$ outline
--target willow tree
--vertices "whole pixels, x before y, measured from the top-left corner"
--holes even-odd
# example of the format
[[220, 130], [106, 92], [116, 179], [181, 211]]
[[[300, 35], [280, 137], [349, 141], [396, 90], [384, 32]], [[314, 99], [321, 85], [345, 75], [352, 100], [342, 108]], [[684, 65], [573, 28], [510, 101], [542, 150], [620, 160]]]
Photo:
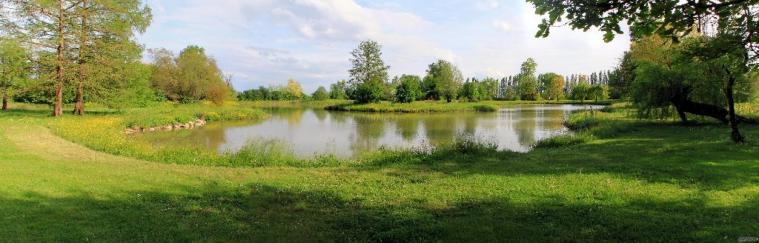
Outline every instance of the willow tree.
[[[552, 26], [564, 21], [574, 29], [586, 30], [592, 27], [597, 27], [604, 32], [604, 41], [612, 41], [617, 34], [623, 34], [621, 24], [626, 23], [630, 28], [632, 37], [636, 39], [652, 35], [658, 35], [675, 42], [695, 32], [710, 38], [711, 43], [704, 43], [704, 47], [712, 48], [699, 58], [705, 58], [701, 64], [708, 66], [723, 66], [722, 70], [717, 74], [724, 76], [715, 82], [721, 83], [726, 102], [719, 107], [719, 113], [726, 113], [731, 130], [731, 140], [741, 144], [744, 140], [738, 129], [739, 120], [735, 113], [734, 89], [736, 82], [750, 70], [754, 69], [759, 53], [759, 15], [758, 0], [694, 0], [690, 1], [670, 0], [655, 1], [641, 0], [622, 1], [612, 0], [588, 1], [553, 0], [527, 0], [536, 6], [536, 13], [547, 16], [539, 26], [536, 37], [548, 37]], [[700, 112], [712, 108], [693, 104], [692, 110]]]

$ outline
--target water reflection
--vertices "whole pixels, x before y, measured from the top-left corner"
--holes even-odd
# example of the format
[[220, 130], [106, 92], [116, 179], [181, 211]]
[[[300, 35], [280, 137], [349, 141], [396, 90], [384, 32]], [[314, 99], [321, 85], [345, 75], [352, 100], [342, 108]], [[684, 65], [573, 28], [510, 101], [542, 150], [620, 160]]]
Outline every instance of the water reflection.
[[560, 105], [532, 105], [500, 110], [493, 113], [474, 113], [470, 112], [454, 113], [408, 114], [332, 112], [316, 109], [290, 110], [286, 109], [268, 110], [273, 115], [270, 119], [256, 123], [238, 122], [213, 123], [206, 127], [194, 130], [154, 133], [140, 135], [141, 139], [147, 139], [157, 146], [172, 145], [193, 146], [214, 149], [221, 152], [238, 150], [250, 141], [281, 140], [291, 145], [293, 150], [301, 157], [330, 153], [344, 158], [383, 147], [390, 148], [405, 148], [427, 146], [436, 146], [454, 141], [457, 136], [469, 136], [497, 143], [500, 149], [525, 152], [538, 140], [566, 132], [563, 122], [566, 116], [573, 110], [591, 108], [590, 106]]

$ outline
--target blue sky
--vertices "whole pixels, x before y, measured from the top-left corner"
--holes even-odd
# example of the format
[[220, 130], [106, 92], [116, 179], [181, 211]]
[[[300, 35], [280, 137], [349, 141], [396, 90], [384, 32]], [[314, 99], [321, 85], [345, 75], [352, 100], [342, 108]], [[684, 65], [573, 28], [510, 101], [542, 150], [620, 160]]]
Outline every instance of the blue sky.
[[457, 65], [467, 77], [500, 77], [517, 73], [522, 62], [530, 56], [538, 62], [538, 72], [585, 73], [612, 68], [629, 45], [629, 37], [619, 35], [612, 43], [604, 43], [600, 32], [593, 30], [585, 32], [564, 27], [554, 29], [547, 39], [534, 39], [540, 17], [534, 14], [534, 8], [524, 1], [508, 0], [443, 0], [433, 1], [411, 0], [230, 0], [147, 0], [147, 4], [153, 9], [154, 21], [147, 31], [138, 38], [147, 48], [167, 48], [176, 52], [190, 44], [204, 47], [209, 55], [214, 57], [223, 71], [232, 75], [235, 88], [241, 90], [262, 86], [283, 85], [289, 77], [298, 80], [308, 92], [348, 77], [350, 51], [362, 40], [371, 39], [383, 44], [383, 56], [386, 63], [391, 66], [390, 75], [410, 74], [423, 75], [428, 64], [438, 59], [446, 59]]

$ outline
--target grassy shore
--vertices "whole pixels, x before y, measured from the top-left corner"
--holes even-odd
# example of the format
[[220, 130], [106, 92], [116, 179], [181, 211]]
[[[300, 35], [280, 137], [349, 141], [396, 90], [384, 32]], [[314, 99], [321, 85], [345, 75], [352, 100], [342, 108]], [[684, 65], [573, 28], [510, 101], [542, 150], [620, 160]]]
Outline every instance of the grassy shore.
[[305, 108], [309, 108], [322, 109], [326, 107], [332, 106], [350, 104], [354, 101], [346, 100], [335, 100], [331, 99], [329, 100], [315, 100], [301, 101], [297, 100], [291, 101], [240, 101], [239, 104], [243, 106], [255, 108], [292, 108], [296, 109]]
[[[629, 118], [629, 111], [619, 108], [610, 113], [575, 113], [569, 123], [587, 137], [582, 141], [541, 146], [526, 154], [496, 151], [489, 147], [465, 143], [432, 152], [385, 152], [359, 163], [314, 167], [267, 166], [252, 168], [214, 167], [157, 163], [98, 152], [56, 136], [47, 126], [66, 120], [108, 118], [117, 115], [54, 119], [30, 111], [17, 111], [0, 114], [0, 203], [0, 238], [21, 241], [490, 241], [734, 241], [741, 237], [759, 234], [759, 146], [759, 125], [741, 126], [751, 144], [738, 146], [729, 142], [725, 125], [712, 123], [683, 126], [671, 121], [640, 121]], [[66, 125], [57, 129], [92, 129]]]
[[327, 106], [326, 109], [340, 111], [369, 112], [389, 112], [412, 113], [447, 112], [469, 111], [470, 112], [493, 112], [501, 108], [509, 107], [519, 105], [548, 104], [610, 104], [612, 101], [601, 101], [597, 102], [591, 101], [576, 101], [570, 100], [552, 101], [547, 100], [543, 101], [487, 101], [473, 102], [455, 101], [450, 103], [443, 101], [418, 101], [410, 103], [397, 103], [384, 101], [379, 103], [359, 104], [355, 104], [349, 103]]

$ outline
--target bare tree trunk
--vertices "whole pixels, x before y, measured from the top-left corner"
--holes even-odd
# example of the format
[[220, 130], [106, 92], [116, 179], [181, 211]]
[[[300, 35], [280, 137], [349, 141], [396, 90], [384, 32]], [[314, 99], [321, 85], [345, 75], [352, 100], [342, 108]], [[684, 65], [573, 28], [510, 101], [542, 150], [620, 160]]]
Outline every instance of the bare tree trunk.
[[3, 111], [7, 111], [8, 109], [8, 98], [9, 100], [8, 94], [8, 90], [6, 89], [3, 90], [2, 101], [2, 109]]
[[73, 113], [81, 116], [85, 114], [84, 107], [84, 83], [87, 78], [86, 66], [86, 58], [88, 54], [87, 46], [89, 31], [87, 27], [88, 22], [88, 0], [82, 0], [82, 18], [81, 23], [80, 44], [78, 66], [78, 71], [79, 75], [78, 79], [78, 84], [76, 92], [76, 102]]
[[63, 97], [64, 73], [64, 64], [65, 58], [64, 54], [65, 48], [65, 38], [64, 34], [65, 28], [65, 13], [64, 2], [63, 0], [59, 0], [58, 27], [58, 35], [57, 56], [56, 73], [55, 90], [55, 94], [53, 116], [57, 117], [62, 115]]
[[729, 121], [730, 126], [731, 130], [731, 137], [732, 141], [736, 143], [741, 144], [745, 142], [744, 137], [740, 133], [738, 126], [738, 121], [737, 117], [735, 113], [735, 103], [733, 91], [736, 77], [730, 75], [725, 92], [728, 103]]

